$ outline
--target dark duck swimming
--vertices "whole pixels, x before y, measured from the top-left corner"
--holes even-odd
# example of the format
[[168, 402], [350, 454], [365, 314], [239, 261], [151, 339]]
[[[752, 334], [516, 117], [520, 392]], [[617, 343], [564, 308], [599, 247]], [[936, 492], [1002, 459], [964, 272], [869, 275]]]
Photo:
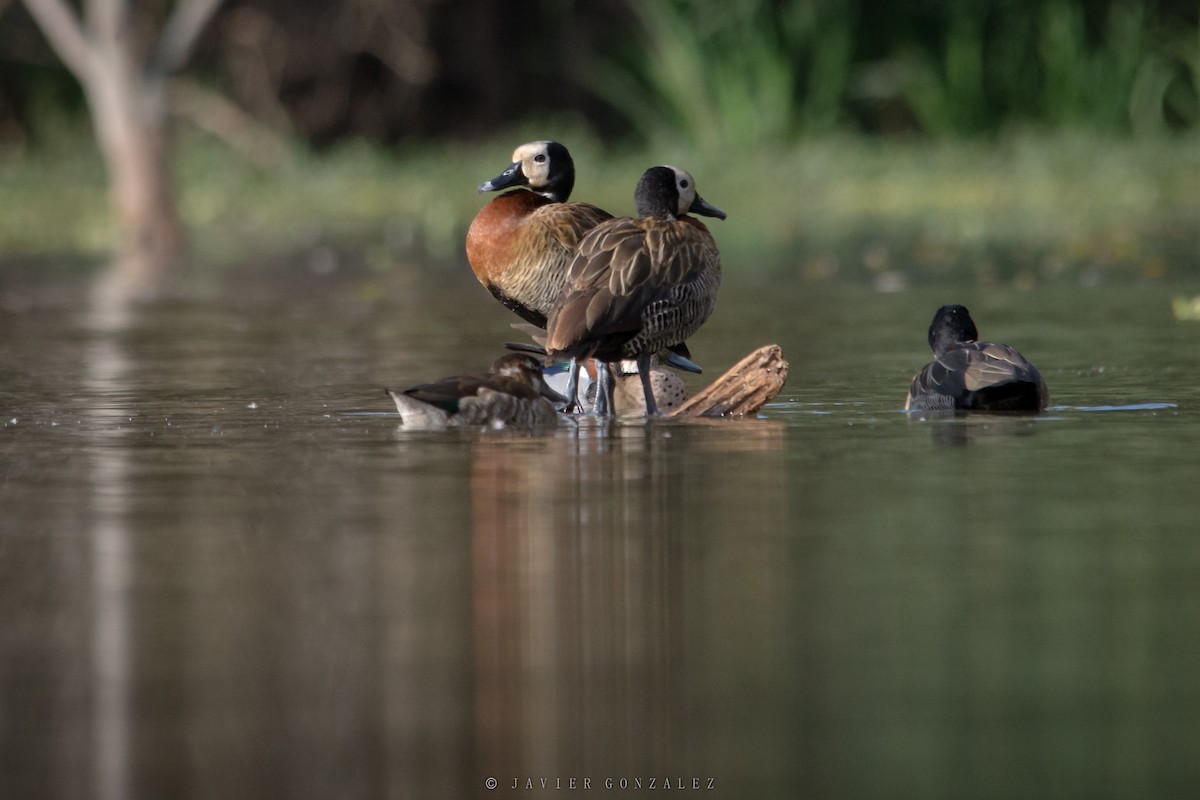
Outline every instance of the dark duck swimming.
[[961, 305], [945, 305], [938, 309], [929, 328], [928, 342], [936, 357], [913, 378], [905, 403], [905, 411], [977, 410], [982, 411], [1039, 411], [1045, 409], [1049, 401], [1047, 386], [1038, 369], [1014, 348], [1006, 344], [978, 340], [978, 332], [967, 308]]

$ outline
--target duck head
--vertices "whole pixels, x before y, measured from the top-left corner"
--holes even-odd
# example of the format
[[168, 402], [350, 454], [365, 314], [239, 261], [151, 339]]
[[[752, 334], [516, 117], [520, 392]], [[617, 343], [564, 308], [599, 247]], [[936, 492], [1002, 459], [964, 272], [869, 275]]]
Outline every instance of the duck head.
[[935, 354], [940, 355], [954, 345], [965, 342], [972, 342], [978, 340], [978, 332], [967, 308], [961, 305], [953, 304], [941, 306], [936, 313], [928, 331], [928, 343]]
[[514, 186], [524, 186], [554, 202], [566, 202], [573, 188], [575, 177], [573, 161], [567, 149], [557, 142], [543, 140], [524, 144], [514, 150], [511, 163], [501, 174], [478, 187], [478, 192], [495, 191]]
[[546, 398], [557, 403], [565, 403], [567, 399], [544, 382], [543, 375], [543, 363], [531, 355], [523, 353], [509, 353], [497, 359], [493, 364], [491, 370], [493, 374], [511, 379], [530, 387]]
[[640, 217], [651, 216], [670, 219], [675, 219], [690, 213], [725, 219], [726, 213], [705, 201], [697, 192], [694, 179], [688, 172], [676, 167], [663, 165], [650, 168], [642, 176], [635, 191], [635, 206]]

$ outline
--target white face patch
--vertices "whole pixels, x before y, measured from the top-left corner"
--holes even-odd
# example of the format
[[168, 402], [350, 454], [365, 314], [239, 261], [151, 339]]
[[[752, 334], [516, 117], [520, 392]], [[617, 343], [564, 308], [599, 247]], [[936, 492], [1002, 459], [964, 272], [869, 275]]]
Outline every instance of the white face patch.
[[679, 197], [676, 215], [682, 216], [688, 212], [696, 198], [697, 194], [694, 180], [688, 172], [678, 167], [667, 165], [675, 174], [676, 189]]
[[514, 151], [512, 159], [514, 163], [521, 163], [521, 169], [527, 180], [530, 187], [535, 189], [545, 187], [548, 183], [550, 168], [550, 157], [548, 151], [549, 141], [539, 141], [521, 145]]

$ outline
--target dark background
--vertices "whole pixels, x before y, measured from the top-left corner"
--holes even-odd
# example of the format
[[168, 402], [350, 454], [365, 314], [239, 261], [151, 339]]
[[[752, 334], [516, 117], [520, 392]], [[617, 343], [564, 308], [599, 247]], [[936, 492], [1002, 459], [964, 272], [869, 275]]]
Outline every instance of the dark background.
[[[801, 111], [820, 102], [822, 114], [795, 115], [778, 135], [787, 138], [816, 126], [883, 134], [988, 135], [1013, 125], [1080, 126], [1114, 133], [1194, 130], [1200, 123], [1197, 99], [1200, 6], [1193, 0], [972, 0], [909, 0], [905, 2], [701, 2], [635, 3], [629, 0], [501, 3], [486, 0], [246, 0], [227, 2], [208, 26], [186, 78], [231, 100], [254, 120], [322, 148], [350, 137], [390, 145], [413, 139], [484, 137], [499, 127], [550, 113], [575, 117], [606, 141], [639, 140], [685, 125], [686, 98], [673, 97], [655, 82], [657, 52], [676, 44], [699, 47], [707, 70], [694, 76], [696, 92], [711, 92], [715, 79], [753, 84], [756, 72], [746, 72], [746, 53], [770, 55], [790, 75], [786, 94]], [[87, 123], [83, 97], [74, 79], [58, 62], [21, 2], [0, 0], [0, 146], [35, 142], [49, 126]], [[650, 117], [613, 101], [620, 91], [599, 89], [614, 73], [663, 113]], [[136, 4], [149, 35], [171, 6], [152, 0]], [[759, 100], [760, 112], [783, 100], [778, 91]], [[655, 18], [676, 21], [654, 34]]]

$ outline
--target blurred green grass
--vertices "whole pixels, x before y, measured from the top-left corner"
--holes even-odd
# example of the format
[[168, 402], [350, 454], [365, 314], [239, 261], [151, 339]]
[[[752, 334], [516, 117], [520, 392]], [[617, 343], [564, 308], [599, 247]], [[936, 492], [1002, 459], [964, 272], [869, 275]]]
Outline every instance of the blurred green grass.
[[[175, 161], [181, 211], [190, 229], [196, 262], [214, 267], [329, 246], [358, 255], [372, 270], [390, 270], [421, 261], [431, 269], [464, 263], [463, 237], [473, 215], [491, 196], [478, 196], [474, 188], [506, 167], [514, 145], [536, 138], [557, 138], [571, 148], [579, 172], [574, 198], [595, 203], [617, 214], [632, 214], [632, 187], [646, 166], [672, 163], [692, 171], [705, 198], [730, 213], [728, 221], [711, 225], [728, 265], [751, 275], [799, 274], [809, 279], [890, 274], [913, 278], [961, 275], [1027, 282], [1069, 276], [1120, 274], [1151, 277], [1200, 276], [1200, 141], [1193, 137], [1111, 138], [1092, 134], [1015, 132], [988, 140], [881, 138], [842, 134], [812, 135], [786, 147], [702, 148], [687, 143], [618, 149], [606, 147], [588, 133], [532, 123], [487, 142], [430, 144], [391, 151], [355, 142], [318, 154], [297, 145], [286, 145], [275, 164], [255, 165], [215, 138], [184, 131]], [[0, 259], [24, 257], [102, 260], [114, 243], [101, 162], [89, 137], [82, 131], [0, 159]]]
[[796, 136], [850, 129], [896, 133], [916, 130], [931, 136], [971, 136], [998, 133], [1013, 125], [1061, 126], [1113, 134], [1144, 134], [1195, 129], [1200, 116], [1200, 33], [1194, 8], [1134, 0], [985, 0], [878, 5], [804, 0], [756, 0], [735, 4], [699, 0], [672, 0], [668, 2], [632, 4], [634, 37], [622, 47], [599, 58], [579, 77], [645, 136], [684, 138], [710, 147], [722, 142], [754, 147], [794, 140]]

